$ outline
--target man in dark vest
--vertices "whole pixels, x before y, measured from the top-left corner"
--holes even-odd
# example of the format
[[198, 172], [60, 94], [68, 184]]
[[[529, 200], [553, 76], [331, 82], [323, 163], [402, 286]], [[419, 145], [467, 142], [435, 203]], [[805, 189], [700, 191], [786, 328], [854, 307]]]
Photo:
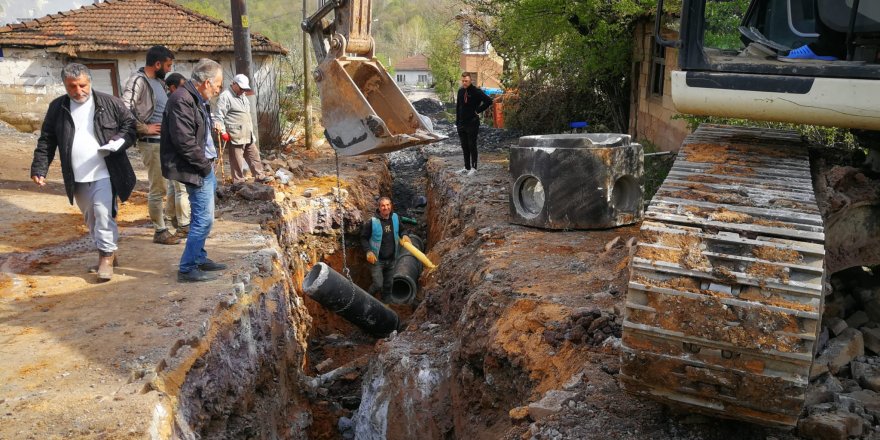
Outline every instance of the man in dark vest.
[[392, 272], [398, 252], [400, 240], [408, 240], [407, 236], [403, 235], [400, 225], [401, 219], [398, 214], [393, 212], [392, 201], [387, 197], [381, 197], [378, 201], [378, 208], [375, 215], [367, 222], [363, 224], [361, 232], [361, 241], [363, 248], [367, 250], [366, 258], [371, 267], [372, 283], [368, 292], [374, 295], [381, 291], [384, 299], [391, 293], [392, 279]]

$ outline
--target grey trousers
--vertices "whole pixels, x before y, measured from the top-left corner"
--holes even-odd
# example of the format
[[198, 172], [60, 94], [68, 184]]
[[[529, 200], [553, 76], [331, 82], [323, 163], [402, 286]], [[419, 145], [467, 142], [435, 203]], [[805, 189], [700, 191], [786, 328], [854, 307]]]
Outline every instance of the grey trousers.
[[75, 182], [74, 198], [77, 205], [83, 214], [86, 224], [98, 250], [102, 252], [111, 253], [117, 250], [118, 228], [115, 219], [112, 214], [115, 201], [112, 194], [112, 189], [109, 177], [93, 182]]
[[255, 144], [251, 143], [242, 145], [230, 143], [227, 145], [228, 157], [233, 183], [243, 182], [245, 179], [243, 168], [244, 162], [249, 167], [254, 178], [257, 179], [264, 177], [260, 154], [259, 150]]

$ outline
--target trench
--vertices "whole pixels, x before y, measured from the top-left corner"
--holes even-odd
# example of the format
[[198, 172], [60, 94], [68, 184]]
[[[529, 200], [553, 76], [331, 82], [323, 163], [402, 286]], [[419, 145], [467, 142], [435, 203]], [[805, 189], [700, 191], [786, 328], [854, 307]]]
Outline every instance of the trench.
[[[609, 432], [628, 433], [635, 438], [766, 438], [794, 439], [787, 433], [728, 421], [694, 426], [686, 417], [625, 394], [618, 386], [619, 354], [615, 346], [620, 330], [620, 306], [627, 286], [628, 239], [637, 236], [638, 226], [584, 233], [566, 231], [548, 234], [506, 222], [508, 180], [504, 152], [482, 158], [480, 180], [465, 180], [451, 173], [460, 166], [454, 141], [429, 151], [412, 148], [376, 159], [343, 164], [343, 180], [350, 184], [344, 210], [337, 210], [332, 194], [279, 204], [265, 227], [275, 235], [277, 254], [261, 269], [276, 274], [273, 282], [260, 285], [245, 312], [231, 321], [182, 381], [176, 425], [179, 438], [308, 438], [312, 439], [457, 438], [531, 438], [581, 438]], [[429, 258], [443, 257], [444, 266], [419, 280], [419, 292], [412, 303], [388, 305], [401, 317], [400, 333], [378, 340], [310, 299], [299, 288], [308, 269], [321, 260], [340, 273], [346, 264], [356, 285], [368, 287], [370, 278], [356, 228], [372, 214], [377, 196], [389, 194], [395, 202], [395, 211], [419, 221], [406, 231], [423, 237]], [[833, 318], [850, 321], [853, 315], [868, 315], [867, 329], [880, 328], [880, 281], [870, 269], [854, 268], [828, 276], [834, 292], [826, 298], [825, 327]], [[557, 392], [572, 396], [560, 418], [538, 423], [529, 414], [529, 405]], [[821, 394], [821, 405], [858, 385], [850, 369], [841, 369], [832, 381], [826, 374], [813, 385], [819, 388], [842, 382], [846, 390]], [[880, 369], [880, 358], [865, 353], [854, 360]]]

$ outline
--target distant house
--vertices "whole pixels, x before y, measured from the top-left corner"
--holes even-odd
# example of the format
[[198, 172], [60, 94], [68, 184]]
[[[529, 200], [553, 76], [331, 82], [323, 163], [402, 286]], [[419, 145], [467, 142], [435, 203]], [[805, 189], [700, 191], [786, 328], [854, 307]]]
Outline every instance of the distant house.
[[487, 39], [480, 34], [471, 30], [469, 26], [465, 25], [462, 34], [461, 44], [462, 48], [460, 67], [462, 71], [470, 73], [473, 83], [482, 88], [489, 88], [498, 89], [503, 88], [500, 81], [503, 71], [503, 61], [496, 53]]
[[[49, 103], [65, 92], [60, 76], [61, 68], [67, 63], [78, 62], [89, 66], [93, 74], [93, 88], [120, 97], [127, 77], [145, 64], [146, 50], [155, 45], [163, 44], [175, 53], [174, 70], [188, 77], [194, 65], [202, 58], [215, 59], [224, 67], [224, 79], [227, 85], [234, 74], [233, 39], [231, 25], [185, 8], [170, 0], [108, 0], [100, 3], [0, 28], [0, 119], [22, 130], [31, 131], [38, 129]], [[273, 64], [275, 56], [287, 54], [283, 47], [258, 34], [250, 33], [254, 63], [252, 83], [256, 89], [260, 119], [277, 117], [277, 100]]]
[[[677, 114], [671, 96], [671, 71], [677, 67], [678, 50], [658, 45], [653, 36], [653, 17], [642, 19], [636, 26], [633, 58], [634, 62], [630, 113], [629, 134], [640, 140], [648, 140], [663, 151], [677, 151], [685, 137], [690, 134], [686, 121], [672, 118]], [[666, 39], [678, 40], [678, 35], [676, 31], [664, 29], [663, 34]]]
[[394, 65], [396, 83], [401, 86], [414, 86], [429, 87], [433, 82], [433, 78], [430, 71], [426, 55], [419, 54], [404, 59]]

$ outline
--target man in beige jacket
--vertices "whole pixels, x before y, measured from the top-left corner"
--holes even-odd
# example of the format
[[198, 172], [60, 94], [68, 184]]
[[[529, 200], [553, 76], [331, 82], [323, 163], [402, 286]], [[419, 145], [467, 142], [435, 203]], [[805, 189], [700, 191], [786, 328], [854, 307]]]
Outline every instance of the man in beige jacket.
[[275, 179], [271, 176], [264, 175], [259, 150], [256, 144], [256, 135], [251, 118], [250, 103], [245, 93], [251, 90], [248, 77], [242, 74], [238, 74], [234, 77], [229, 89], [225, 90], [218, 99], [213, 116], [215, 128], [225, 141], [228, 137], [229, 143], [227, 149], [233, 184], [245, 182], [243, 164], [246, 162], [257, 182], [264, 183]]
[[[148, 205], [149, 214], [155, 230], [153, 241], [160, 244], [177, 244], [188, 234], [190, 219], [190, 208], [185, 188], [178, 182], [169, 182], [162, 176], [159, 149], [161, 123], [168, 96], [164, 76], [172, 70], [174, 57], [172, 52], [164, 46], [154, 46], [148, 50], [144, 67], [133, 73], [127, 80], [123, 95], [123, 102], [132, 113], [137, 121], [138, 148], [141, 153], [147, 171], [149, 184]], [[168, 226], [176, 227], [175, 235], [168, 231]], [[162, 200], [167, 196], [167, 204]]]

